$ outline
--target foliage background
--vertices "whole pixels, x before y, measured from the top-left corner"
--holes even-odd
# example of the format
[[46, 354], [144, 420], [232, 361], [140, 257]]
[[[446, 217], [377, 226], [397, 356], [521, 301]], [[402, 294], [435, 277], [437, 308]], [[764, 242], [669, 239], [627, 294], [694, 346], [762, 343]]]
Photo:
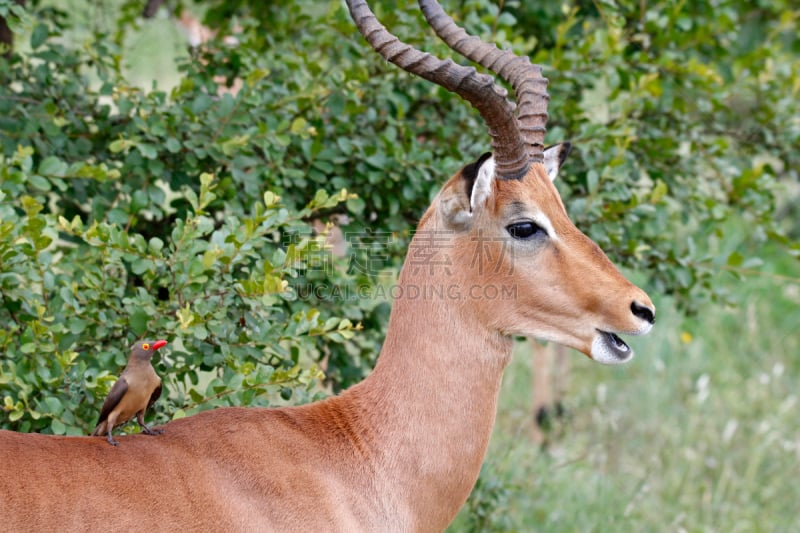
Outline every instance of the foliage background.
[[[29, 2], [25, 8], [0, 0], [0, 12], [16, 32], [15, 52], [0, 62], [0, 392], [0, 428], [82, 435], [91, 430], [102, 399], [127, 359], [127, 346], [142, 335], [171, 341], [156, 367], [170, 393], [155, 406], [157, 423], [219, 405], [268, 405], [308, 401], [364, 378], [379, 352], [390, 304], [377, 291], [402, 261], [409, 233], [444, 179], [487, 149], [487, 138], [475, 112], [451, 95], [396, 70], [367, 50], [340, 1], [167, 3], [152, 20], [140, 18], [144, 2]], [[616, 1], [536, 3], [469, 1], [443, 3], [469, 30], [542, 62], [551, 83], [549, 142], [571, 139], [575, 148], [559, 185], [572, 217], [617, 263], [638, 274], [650, 293], [660, 295], [657, 335], [638, 342], [642, 357], [624, 370], [575, 369], [568, 435], [544, 454], [520, 444], [520, 432], [532, 422], [519, 398], [528, 397], [526, 357], [514, 362], [489, 460], [473, 497], [454, 530], [639, 530], [672, 524], [671, 530], [791, 530], [797, 491], [788, 479], [800, 456], [800, 431], [791, 411], [796, 402], [799, 228], [797, 224], [800, 66], [799, 9], [789, 1]], [[450, 55], [425, 27], [414, 4], [374, 1], [379, 18], [405, 40], [443, 56]], [[349, 257], [331, 258], [310, 223], [345, 214]], [[205, 46], [189, 50], [176, 24], [181, 8], [190, 8], [221, 33]], [[237, 95], [219, 93], [219, 79], [244, 82]], [[239, 44], [227, 47], [220, 38], [234, 32]], [[759, 508], [772, 522], [758, 526]]]

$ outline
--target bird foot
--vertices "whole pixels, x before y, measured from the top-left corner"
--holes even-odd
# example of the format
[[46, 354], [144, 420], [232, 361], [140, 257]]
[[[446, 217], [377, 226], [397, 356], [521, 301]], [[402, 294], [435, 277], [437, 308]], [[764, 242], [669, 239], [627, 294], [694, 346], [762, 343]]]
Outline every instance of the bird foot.
[[145, 434], [153, 436], [160, 435], [164, 433], [165, 432], [161, 429], [152, 429], [148, 427], [144, 426], [142, 426], [142, 432]]

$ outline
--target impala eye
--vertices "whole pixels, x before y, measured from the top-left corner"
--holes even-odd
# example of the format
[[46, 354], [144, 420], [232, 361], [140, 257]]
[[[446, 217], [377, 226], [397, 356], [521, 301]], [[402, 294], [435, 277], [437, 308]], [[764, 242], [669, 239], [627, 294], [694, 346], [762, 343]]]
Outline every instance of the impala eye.
[[142, 346], [143, 349], [145, 350], [149, 350], [150, 348], [150, 344], [148, 343], [144, 343]]
[[545, 230], [535, 223], [530, 221], [526, 221], [509, 225], [506, 229], [511, 236], [516, 239], [523, 240], [529, 239], [538, 234], [545, 236], [546, 234]]

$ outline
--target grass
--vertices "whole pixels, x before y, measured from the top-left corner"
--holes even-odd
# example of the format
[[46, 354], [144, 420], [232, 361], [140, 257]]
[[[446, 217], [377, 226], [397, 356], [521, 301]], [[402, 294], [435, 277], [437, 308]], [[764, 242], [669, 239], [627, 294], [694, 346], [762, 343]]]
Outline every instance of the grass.
[[[570, 385], [565, 402], [569, 416], [545, 452], [529, 441], [533, 419], [531, 407], [531, 367], [529, 351], [520, 346], [505, 376], [497, 422], [480, 482], [468, 504], [449, 531], [637, 532], [641, 531], [736, 532], [787, 532], [800, 530], [800, 482], [800, 422], [797, 385], [800, 380], [800, 273], [796, 261], [786, 258], [766, 267], [767, 275], [742, 281], [726, 280], [741, 297], [742, 306], [729, 310], [709, 303], [696, 317], [686, 319], [676, 312], [669, 299], [656, 300], [659, 311], [657, 326], [651, 335], [632, 341], [638, 356], [624, 367], [602, 367], [573, 352]], [[794, 277], [792, 282], [768, 274]]]

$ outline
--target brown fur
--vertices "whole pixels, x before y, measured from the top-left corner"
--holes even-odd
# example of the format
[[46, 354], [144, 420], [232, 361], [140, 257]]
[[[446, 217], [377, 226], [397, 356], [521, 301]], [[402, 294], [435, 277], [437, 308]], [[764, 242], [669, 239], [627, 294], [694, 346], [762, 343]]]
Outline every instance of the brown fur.
[[[367, 379], [336, 397], [304, 406], [278, 409], [221, 408], [168, 423], [162, 437], [127, 436], [116, 449], [100, 439], [0, 432], [0, 513], [5, 530], [134, 530], [263, 531], [442, 531], [452, 520], [475, 484], [492, 430], [502, 373], [509, 360], [515, 333], [557, 339], [587, 353], [588, 333], [600, 326], [616, 331], [634, 330], [640, 325], [629, 309], [632, 298], [649, 305], [649, 298], [625, 279], [591, 241], [574, 228], [541, 165], [534, 165], [523, 181], [496, 181], [486, 206], [476, 206], [473, 215], [459, 217], [469, 205], [460, 173], [448, 182], [423, 218], [399, 279], [399, 293], [392, 310], [388, 333], [375, 370]], [[540, 246], [515, 245], [513, 262], [502, 250], [508, 207], [513, 201], [548, 215], [561, 240]], [[516, 297], [508, 300], [490, 300], [468, 297], [467, 288], [516, 286]], [[449, 261], [433, 270], [414, 264], [415, 249]], [[472, 260], [483, 245], [493, 258], [490, 267], [478, 272]], [[411, 297], [413, 287], [422, 290], [439, 287], [456, 287], [443, 296]], [[425, 243], [430, 231], [439, 232], [433, 246]]]

